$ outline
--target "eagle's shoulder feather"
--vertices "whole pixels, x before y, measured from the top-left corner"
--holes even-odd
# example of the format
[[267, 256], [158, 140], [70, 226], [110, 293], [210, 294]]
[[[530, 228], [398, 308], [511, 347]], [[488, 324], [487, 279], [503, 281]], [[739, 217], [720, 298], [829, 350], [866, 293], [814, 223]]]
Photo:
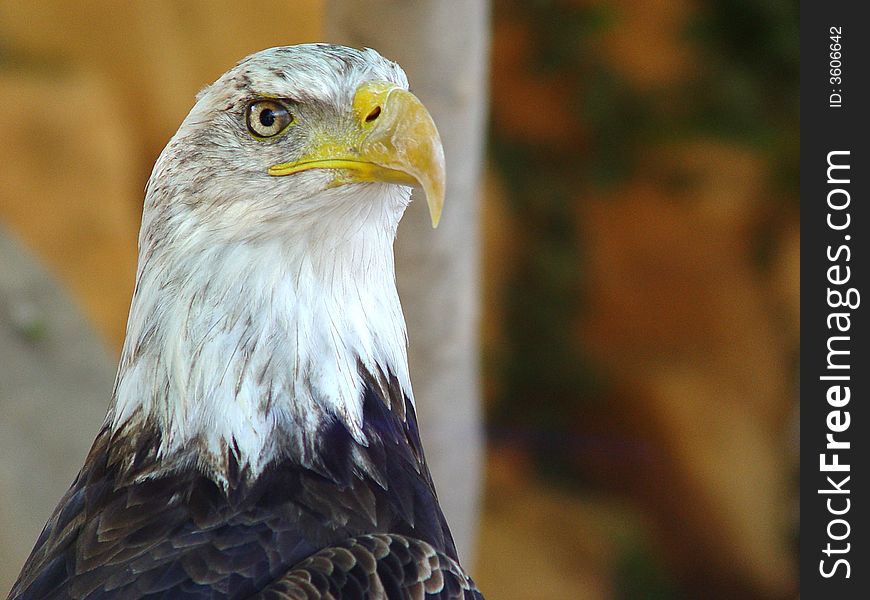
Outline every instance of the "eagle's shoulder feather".
[[482, 596], [473, 582], [456, 561], [423, 541], [393, 534], [371, 534], [348, 539], [337, 545], [320, 551], [300, 563], [250, 600], [317, 600], [331, 598], [397, 598], [437, 600], [483, 600]]

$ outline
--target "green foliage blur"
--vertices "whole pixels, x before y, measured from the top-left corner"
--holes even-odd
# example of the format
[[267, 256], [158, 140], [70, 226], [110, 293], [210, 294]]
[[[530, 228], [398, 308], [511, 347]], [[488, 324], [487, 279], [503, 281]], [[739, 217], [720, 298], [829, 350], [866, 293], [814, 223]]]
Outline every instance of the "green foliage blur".
[[[549, 438], [569, 437], [570, 418], [607, 385], [585, 354], [574, 325], [583, 309], [583, 241], [577, 237], [575, 204], [586, 194], [617, 187], [635, 174], [639, 158], [658, 144], [703, 136], [721, 138], [753, 148], [770, 162], [780, 194], [771, 197], [771, 203], [783, 198], [797, 204], [799, 180], [799, 2], [792, 0], [767, 1], [731, 0], [700, 2], [700, 9], [687, 21], [683, 34], [703, 68], [682, 83], [640, 90], [620, 78], [597, 42], [612, 28], [621, 26], [619, 10], [611, 5], [547, 1], [496, 0], [495, 11], [521, 15], [532, 33], [532, 66], [570, 84], [572, 93], [567, 111], [585, 132], [584, 143], [569, 151], [535, 140], [522, 141], [495, 126], [490, 133], [491, 155], [506, 184], [511, 211], [522, 224], [526, 246], [503, 298], [507, 308], [507, 343], [487, 365], [505, 384], [490, 419], [497, 433], [502, 428], [549, 432]], [[563, 456], [552, 444], [538, 445], [549, 468]], [[692, 184], [674, 173], [666, 174], [675, 186]], [[763, 256], [764, 235], [759, 236], [759, 256]]]

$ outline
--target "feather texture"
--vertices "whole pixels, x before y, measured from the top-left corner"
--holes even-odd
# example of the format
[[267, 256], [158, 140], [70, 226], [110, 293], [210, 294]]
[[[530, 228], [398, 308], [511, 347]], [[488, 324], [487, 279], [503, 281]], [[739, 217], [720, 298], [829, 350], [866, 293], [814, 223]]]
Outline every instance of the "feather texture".
[[251, 600], [332, 600], [366, 598], [381, 600], [392, 598], [404, 600], [482, 600], [481, 594], [456, 561], [436, 550], [430, 545], [422, 541], [393, 534], [389, 535], [367, 535], [348, 539], [338, 545], [320, 551], [300, 563], [285, 575], [254, 596]]

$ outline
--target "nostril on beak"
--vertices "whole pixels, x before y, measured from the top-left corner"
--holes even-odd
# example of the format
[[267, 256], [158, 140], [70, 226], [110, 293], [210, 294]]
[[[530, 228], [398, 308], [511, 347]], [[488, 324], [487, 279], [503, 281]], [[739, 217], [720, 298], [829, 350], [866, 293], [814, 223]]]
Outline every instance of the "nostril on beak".
[[365, 122], [370, 123], [377, 119], [381, 113], [381, 106], [375, 106], [369, 113], [365, 118]]

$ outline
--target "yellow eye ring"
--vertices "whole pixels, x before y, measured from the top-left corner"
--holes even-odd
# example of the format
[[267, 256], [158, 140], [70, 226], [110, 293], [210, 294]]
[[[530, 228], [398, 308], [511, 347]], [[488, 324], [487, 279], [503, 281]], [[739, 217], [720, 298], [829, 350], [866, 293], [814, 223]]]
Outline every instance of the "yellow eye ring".
[[253, 136], [259, 138], [271, 138], [280, 134], [294, 122], [295, 118], [282, 103], [271, 100], [258, 100], [250, 103], [246, 110], [246, 122], [248, 129]]

